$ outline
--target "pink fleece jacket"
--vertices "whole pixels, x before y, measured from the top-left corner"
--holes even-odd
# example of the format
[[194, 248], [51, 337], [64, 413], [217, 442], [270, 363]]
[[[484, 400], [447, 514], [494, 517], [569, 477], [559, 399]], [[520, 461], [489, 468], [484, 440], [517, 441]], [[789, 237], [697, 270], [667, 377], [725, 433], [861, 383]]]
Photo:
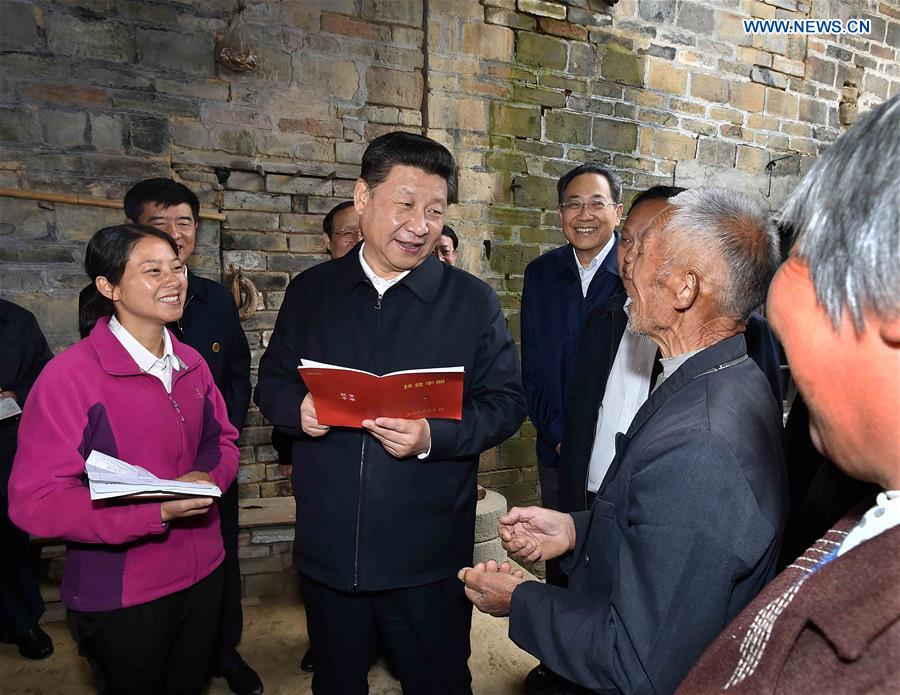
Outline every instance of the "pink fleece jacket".
[[9, 483], [9, 516], [15, 524], [35, 536], [64, 539], [68, 546], [61, 596], [68, 607], [81, 611], [102, 611], [144, 603], [189, 587], [211, 573], [222, 562], [224, 554], [216, 505], [205, 514], [161, 524], [160, 501], [91, 501], [84, 473], [84, 461], [93, 449], [145, 468], [161, 478], [176, 478], [194, 470], [207, 471], [223, 493], [234, 480], [238, 469], [237, 432], [227, 419], [225, 404], [201, 355], [173, 337], [173, 349], [183, 366], [174, 372], [171, 396], [156, 377], [142, 372], [108, 327], [108, 319], [100, 320], [89, 336], [50, 361], [33, 387], [20, 423], [17, 453]]

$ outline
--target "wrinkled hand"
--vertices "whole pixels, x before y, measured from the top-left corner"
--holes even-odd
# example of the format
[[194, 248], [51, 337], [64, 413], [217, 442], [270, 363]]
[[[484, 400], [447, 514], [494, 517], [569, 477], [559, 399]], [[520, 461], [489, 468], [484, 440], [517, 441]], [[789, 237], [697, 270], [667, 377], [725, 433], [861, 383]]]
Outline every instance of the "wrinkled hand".
[[574, 522], [571, 515], [538, 507], [530, 507], [522, 508], [514, 507], [505, 515], [500, 517], [499, 534], [503, 548], [513, 557], [528, 563], [553, 559], [575, 548], [576, 537]]
[[465, 583], [465, 594], [476, 607], [483, 612], [498, 617], [509, 615], [512, 594], [516, 587], [524, 581], [524, 573], [520, 570], [513, 570], [509, 562], [499, 564], [495, 560], [490, 560], [486, 563], [478, 563], [474, 567], [461, 569], [458, 574], [458, 578]]
[[429, 450], [431, 440], [430, 425], [426, 419], [408, 420], [409, 419], [379, 417], [374, 420], [364, 420], [361, 425], [377, 438], [387, 452], [397, 458], [403, 458], [423, 453]]
[[303, 432], [312, 437], [320, 437], [326, 434], [330, 430], [329, 426], [320, 424], [318, 421], [314, 404], [311, 394], [307, 393], [301, 404], [300, 411], [300, 416], [301, 428]]

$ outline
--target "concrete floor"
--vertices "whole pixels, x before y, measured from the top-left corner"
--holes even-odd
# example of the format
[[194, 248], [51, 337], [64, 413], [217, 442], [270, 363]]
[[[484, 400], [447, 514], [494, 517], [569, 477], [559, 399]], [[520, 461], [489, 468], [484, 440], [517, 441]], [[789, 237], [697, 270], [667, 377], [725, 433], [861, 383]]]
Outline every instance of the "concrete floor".
[[[303, 606], [293, 599], [279, 598], [260, 601], [259, 605], [246, 606], [244, 611], [245, 625], [241, 654], [261, 675], [268, 695], [310, 693], [311, 675], [299, 671], [299, 661], [308, 646]], [[79, 657], [64, 621], [46, 623], [42, 626], [54, 640], [55, 653], [47, 659], [35, 662], [22, 659], [14, 646], [0, 644], [0, 692], [4, 695], [75, 695], [93, 692], [89, 670], [84, 660]], [[518, 648], [507, 638], [507, 620], [486, 616], [475, 610], [473, 615], [471, 668], [473, 677], [473, 692], [479, 695], [513, 695], [523, 692], [522, 685], [526, 674], [538, 661]], [[392, 695], [401, 693], [400, 684], [389, 675], [383, 663], [379, 661], [370, 672], [369, 682], [371, 695]], [[209, 695], [226, 695], [230, 692], [222, 679], [215, 679], [208, 691]]]

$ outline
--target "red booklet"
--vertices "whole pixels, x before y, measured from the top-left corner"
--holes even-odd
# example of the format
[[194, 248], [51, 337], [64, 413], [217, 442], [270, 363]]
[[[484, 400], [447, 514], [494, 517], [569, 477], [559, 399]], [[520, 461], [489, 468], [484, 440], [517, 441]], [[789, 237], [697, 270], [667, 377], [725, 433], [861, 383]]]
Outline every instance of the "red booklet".
[[464, 367], [456, 367], [412, 370], [395, 372], [379, 376], [365, 371], [302, 359], [298, 370], [314, 401], [318, 420], [323, 425], [359, 428], [363, 420], [384, 417], [411, 419], [428, 418], [461, 419]]

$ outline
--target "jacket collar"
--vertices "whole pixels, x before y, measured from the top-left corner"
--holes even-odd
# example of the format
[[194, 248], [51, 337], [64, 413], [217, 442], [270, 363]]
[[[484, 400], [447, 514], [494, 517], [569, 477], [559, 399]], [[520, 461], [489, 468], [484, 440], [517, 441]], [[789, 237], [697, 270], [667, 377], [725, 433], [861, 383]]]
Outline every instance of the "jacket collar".
[[740, 333], [718, 342], [704, 349], [689, 359], [654, 391], [635, 416], [627, 433], [627, 437], [631, 439], [655, 412], [680, 389], [695, 378], [705, 373], [709, 373], [736, 364], [748, 357], [744, 335]]
[[[135, 375], [143, 373], [126, 349], [112, 333], [109, 328], [109, 317], [104, 317], [98, 320], [87, 339], [93, 348], [102, 369], [109, 374], [121, 376], [126, 375]], [[172, 334], [171, 339], [173, 351], [185, 369], [176, 371], [176, 375], [197, 366], [201, 358], [197, 352], [188, 352], [185, 345]]]
[[[444, 272], [449, 272], [443, 263], [431, 253], [425, 260], [413, 269], [397, 284], [407, 286], [414, 294], [427, 303], [433, 302], [437, 295]], [[333, 261], [337, 275], [338, 291], [342, 294], [347, 294], [359, 284], [371, 285], [362, 268], [359, 256], [362, 245], [362, 242], [344, 256]]]
[[[564, 246], [559, 248], [564, 250], [559, 259], [557, 273], [562, 274], [568, 272], [574, 273], [575, 277], [580, 279], [577, 260], [574, 252], [574, 248], [570, 242]], [[614, 240], [610, 250], [601, 262], [597, 272], [604, 271], [618, 277], [618, 273], [616, 251], [619, 238], [618, 232], [613, 231]]]
[[192, 298], [196, 298], [205, 303], [208, 303], [208, 298], [207, 285], [192, 271], [188, 267], [187, 274], [187, 279], [188, 281], [186, 302]]

